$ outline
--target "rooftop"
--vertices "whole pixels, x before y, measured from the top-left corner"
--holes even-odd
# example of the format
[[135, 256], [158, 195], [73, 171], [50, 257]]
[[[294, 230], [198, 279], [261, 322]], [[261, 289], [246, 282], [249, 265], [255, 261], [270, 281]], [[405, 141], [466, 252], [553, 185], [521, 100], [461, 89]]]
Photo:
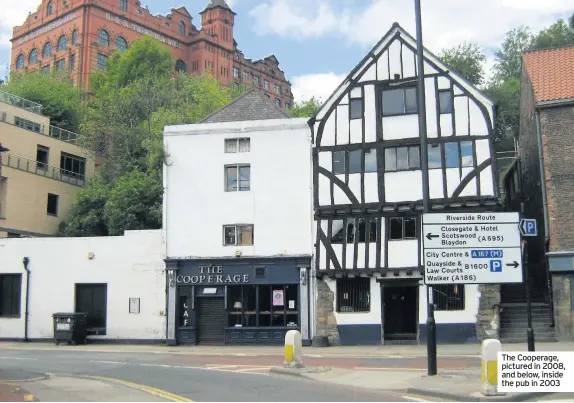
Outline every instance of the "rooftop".
[[37, 114], [42, 114], [42, 110], [43, 106], [40, 104], [20, 97], [0, 90], [0, 102], [1, 102], [21, 108]]
[[526, 70], [531, 80], [535, 95], [536, 101], [540, 102], [549, 101], [556, 101], [574, 98], [574, 46], [569, 46], [557, 48], [547, 49], [536, 51], [526, 52], [523, 59]]

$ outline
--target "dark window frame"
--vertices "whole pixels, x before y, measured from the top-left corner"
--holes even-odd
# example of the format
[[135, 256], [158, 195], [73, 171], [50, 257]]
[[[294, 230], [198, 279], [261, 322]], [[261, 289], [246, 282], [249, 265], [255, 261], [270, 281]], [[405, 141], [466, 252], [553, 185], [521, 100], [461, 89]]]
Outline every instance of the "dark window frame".
[[[254, 224], [227, 224], [223, 226], [223, 246], [254, 246]], [[246, 228], [249, 229], [251, 233], [251, 243], [239, 243], [239, 239], [241, 236], [242, 231], [241, 230]], [[228, 242], [227, 237], [226, 229], [233, 229], [233, 236], [234, 242]]]
[[364, 103], [363, 98], [359, 97], [355, 98], [351, 98], [349, 102], [349, 119], [351, 120], [362, 119], [364, 115]]
[[[386, 222], [387, 228], [386, 228], [388, 236], [388, 240], [391, 241], [414, 240], [418, 239], [418, 233], [417, 229], [418, 221], [416, 216], [396, 216], [394, 217], [388, 217], [388, 221]], [[392, 222], [400, 219], [401, 225], [401, 237], [397, 238], [393, 237]], [[407, 237], [407, 225], [406, 220], [408, 219], [409, 221], [414, 220], [414, 236], [412, 236], [409, 233]]]
[[[370, 147], [368, 148], [363, 148], [352, 150], [346, 150], [332, 151], [331, 155], [332, 163], [332, 168], [331, 170], [334, 175], [359, 174], [362, 172], [360, 167], [364, 166], [364, 173], [370, 173], [377, 172], [377, 159], [378, 147]], [[374, 150], [374, 156], [375, 164], [374, 168], [367, 169], [366, 159], [366, 155], [372, 153]], [[358, 153], [360, 153], [359, 162], [359, 167], [356, 169], [352, 169], [351, 165], [352, 157]], [[342, 171], [336, 169], [340, 164], [336, 163], [336, 158], [342, 155], [342, 162], [343, 166]]]
[[[383, 149], [384, 168], [384, 172], [399, 172], [417, 170], [421, 170], [420, 145], [410, 145], [412, 146], [392, 147], [387, 147]], [[399, 170], [397, 157], [399, 150], [403, 150], [406, 149], [407, 157], [407, 168], [400, 168]], [[387, 163], [387, 151], [394, 152], [394, 169], [388, 168]], [[416, 149], [418, 154], [418, 159], [416, 159], [416, 164], [411, 162], [411, 149]]]
[[[336, 313], [367, 313], [371, 312], [371, 281], [370, 277], [345, 277], [336, 279]], [[350, 305], [345, 305], [341, 304], [346, 300], [352, 300]], [[346, 306], [346, 310], [342, 308]]]
[[[50, 193], [48, 193], [47, 202], [47, 215], [56, 217], [58, 216], [59, 204], [59, 195]], [[53, 204], [55, 199], [55, 213], [50, 212], [51, 208], [50, 208], [52, 199]]]
[[[47, 170], [47, 169], [49, 165], [49, 152], [50, 148], [46, 146], [40, 145], [38, 143], [37, 147], [37, 151], [36, 160], [37, 169], [43, 170]], [[40, 153], [45, 153], [45, 162], [40, 161]]]
[[[60, 169], [66, 172], [62, 172], [63, 175], [74, 177], [83, 178], [86, 176], [86, 158], [78, 156], [65, 152], [61, 152], [60, 163]], [[71, 161], [71, 169], [67, 169], [68, 165], [68, 161]], [[77, 163], [78, 170], [74, 169]]]
[[[417, 115], [418, 113], [418, 95], [416, 86], [409, 85], [407, 86], [389, 87], [385, 87], [380, 91], [381, 97], [381, 108], [380, 112], [382, 117], [400, 116]], [[402, 91], [403, 99], [403, 112], [385, 113], [384, 106], [384, 100], [385, 92], [394, 92], [397, 91]], [[415, 96], [415, 111], [409, 111], [407, 107], [407, 91], [411, 91], [414, 90]]]
[[464, 284], [438, 284], [432, 286], [433, 292], [433, 302], [436, 311], [465, 311], [465, 288]]
[[22, 289], [22, 274], [18, 273], [0, 273], [0, 318], [21, 318]]
[[[439, 103], [439, 113], [440, 115], [445, 114], [450, 114], [454, 113], [454, 104], [453, 91], [450, 89], [442, 89], [444, 90], [439, 90], [437, 95]], [[443, 94], [448, 94], [449, 100], [449, 104], [447, 105], [451, 108], [449, 109], [443, 110], [444, 104], [443, 106], [441, 95]]]

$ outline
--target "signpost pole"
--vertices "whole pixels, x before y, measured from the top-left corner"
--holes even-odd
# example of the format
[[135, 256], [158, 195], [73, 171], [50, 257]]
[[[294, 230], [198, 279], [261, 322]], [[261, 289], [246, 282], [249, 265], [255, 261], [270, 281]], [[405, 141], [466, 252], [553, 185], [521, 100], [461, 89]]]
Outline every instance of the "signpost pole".
[[[428, 165], [427, 142], [426, 113], [423, 49], [422, 30], [422, 23], [421, 0], [415, 0], [416, 28], [417, 61], [418, 97], [418, 110], [419, 134], [421, 150], [420, 154], [421, 158], [423, 197], [423, 213], [430, 213]], [[434, 302], [432, 297], [433, 293], [432, 286], [427, 286], [427, 357], [428, 375], [432, 376], [437, 374], [436, 328], [436, 324], [434, 316]]]
[[523, 248], [523, 256], [524, 278], [526, 299], [527, 305], [527, 343], [529, 352], [535, 352], [535, 345], [534, 332], [532, 326], [532, 314], [531, 297], [530, 286], [529, 267], [528, 258], [527, 241], [524, 241]]

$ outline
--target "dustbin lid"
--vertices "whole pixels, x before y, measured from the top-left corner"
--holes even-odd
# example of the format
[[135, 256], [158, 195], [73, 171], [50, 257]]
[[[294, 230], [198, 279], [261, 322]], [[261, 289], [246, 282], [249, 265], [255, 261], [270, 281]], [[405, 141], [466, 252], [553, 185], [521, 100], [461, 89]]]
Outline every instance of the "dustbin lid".
[[52, 317], [61, 317], [78, 316], [87, 316], [87, 313], [80, 312], [74, 313], [65, 313], [59, 312], [61, 313], [53, 313]]

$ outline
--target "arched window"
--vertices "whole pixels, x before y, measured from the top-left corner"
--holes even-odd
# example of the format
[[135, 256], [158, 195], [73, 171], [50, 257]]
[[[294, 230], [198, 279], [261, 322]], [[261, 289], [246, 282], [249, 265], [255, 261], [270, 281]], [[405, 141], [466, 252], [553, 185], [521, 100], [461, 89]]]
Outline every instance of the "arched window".
[[52, 46], [51, 42], [47, 42], [49, 43], [46, 43], [43, 49], [42, 56], [42, 58], [46, 58], [51, 56], [52, 54]]
[[25, 59], [23, 54], [21, 54], [17, 57], [16, 62], [16, 69], [22, 69], [24, 67]]
[[47, 6], [46, 11], [47, 16], [50, 16], [52, 14], [53, 10], [53, 5], [52, 1], [49, 1]]
[[177, 60], [175, 66], [175, 70], [179, 72], [183, 72], [186, 73], [187, 71], [186, 63], [185, 62], [181, 60]]
[[64, 35], [63, 35], [58, 39], [57, 45], [57, 49], [58, 53], [60, 51], [66, 50], [67, 46], [67, 37]]
[[76, 45], [78, 40], [78, 34], [77, 29], [73, 29], [75, 30], [72, 33], [72, 45]]
[[104, 30], [100, 30], [99, 33], [99, 44], [103, 46], [109, 47], [110, 43], [109, 40], [109, 36], [108, 32]]
[[185, 35], [186, 29], [186, 26], [184, 22], [182, 21], [180, 21], [179, 26], [179, 31], [180, 35], [186, 36]]
[[127, 40], [121, 36], [118, 36], [116, 39], [115, 43], [116, 49], [123, 53], [123, 52], [127, 51], [128, 45]]
[[29, 55], [29, 64], [33, 64], [37, 63], [38, 59], [38, 51], [35, 47], [34, 49], [32, 49]]

